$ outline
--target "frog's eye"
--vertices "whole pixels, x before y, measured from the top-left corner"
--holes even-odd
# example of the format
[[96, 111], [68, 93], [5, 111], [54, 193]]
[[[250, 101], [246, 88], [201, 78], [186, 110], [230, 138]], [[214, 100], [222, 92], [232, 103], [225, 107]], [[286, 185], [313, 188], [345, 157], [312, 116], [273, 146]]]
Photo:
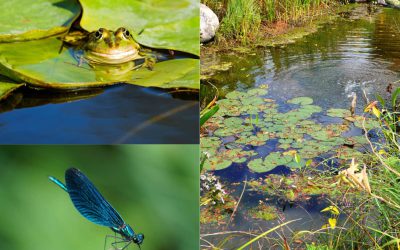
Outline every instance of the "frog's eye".
[[130, 33], [128, 30], [124, 29], [123, 32], [123, 34], [125, 38], [129, 38], [131, 34]]
[[103, 35], [103, 29], [102, 28], [100, 29], [99, 30], [95, 32], [95, 38], [97, 39], [101, 39]]

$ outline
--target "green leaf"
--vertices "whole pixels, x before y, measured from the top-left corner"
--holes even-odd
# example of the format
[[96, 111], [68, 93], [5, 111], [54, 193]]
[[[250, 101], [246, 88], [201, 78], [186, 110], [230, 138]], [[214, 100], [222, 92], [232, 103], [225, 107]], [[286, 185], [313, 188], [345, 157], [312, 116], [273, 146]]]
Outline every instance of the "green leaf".
[[86, 64], [79, 66], [77, 61], [71, 54], [70, 50], [65, 50], [60, 53], [61, 41], [54, 37], [45, 39], [13, 43], [0, 43], [0, 73], [18, 82], [26, 82], [32, 85], [43, 88], [82, 88], [108, 85], [123, 82], [149, 87], [171, 88], [180, 87], [198, 89], [199, 85], [198, 75], [199, 63], [199, 59], [182, 59], [170, 60], [155, 64], [152, 71], [142, 67], [138, 70], [131, 70], [133, 63], [131, 62], [122, 65], [104, 66], [90, 66]]
[[313, 103], [313, 99], [309, 97], [296, 97], [298, 98], [294, 98], [287, 101], [287, 103], [294, 104], [305, 105], [309, 105]]
[[66, 32], [71, 24], [78, 16], [81, 10], [79, 3], [74, 0], [65, 1], [55, 0], [4, 0], [0, 2], [0, 8], [2, 11], [0, 17], [0, 42], [21, 41], [25, 40], [38, 39]]
[[210, 118], [219, 110], [219, 106], [217, 105], [208, 110], [205, 114], [200, 117], [200, 126], [203, 126], [206, 121]]
[[385, 100], [379, 95], [377, 93], [376, 97], [378, 101], [379, 101], [382, 106], [385, 106], [386, 104]]
[[345, 109], [330, 109], [328, 110], [327, 111], [327, 115], [333, 117], [338, 117], [342, 118], [346, 117], [351, 116], [351, 112], [349, 110]]
[[391, 100], [392, 106], [393, 109], [394, 107], [395, 109], [397, 100], [399, 93], [400, 95], [400, 87], [397, 87], [399, 88], [395, 88], [397, 89], [393, 92]]
[[199, 2], [195, 0], [181, 0], [177, 1], [161, 0], [119, 0], [109, 1], [87, 0], [80, 0], [83, 10], [82, 18], [80, 23], [83, 28], [89, 31], [94, 31], [101, 27], [114, 30], [120, 27], [125, 27], [131, 30], [136, 34], [143, 31], [139, 36], [134, 37], [139, 43], [149, 47], [166, 49], [177, 50], [199, 55]]
[[24, 84], [17, 84], [7, 80], [0, 76], [0, 100], [5, 99], [10, 93]]

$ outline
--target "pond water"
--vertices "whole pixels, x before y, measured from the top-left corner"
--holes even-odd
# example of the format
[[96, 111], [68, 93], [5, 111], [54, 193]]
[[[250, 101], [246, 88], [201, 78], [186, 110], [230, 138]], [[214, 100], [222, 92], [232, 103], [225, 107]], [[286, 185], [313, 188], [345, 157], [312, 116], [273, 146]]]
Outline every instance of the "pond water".
[[58, 92], [38, 91], [25, 88], [19, 90], [0, 103], [0, 144], [97, 144], [134, 143], [167, 143], [171, 144], [184, 143], [198, 144], [198, 106], [197, 95], [189, 92], [175, 92], [120, 84], [112, 87], [80, 91], [67, 92], [63, 91]]
[[[202, 58], [202, 66], [207, 67], [211, 65], [225, 65], [226, 69], [216, 72], [204, 82], [209, 82], [218, 87], [220, 98], [235, 90], [246, 91], [250, 89], [268, 86], [268, 94], [263, 97], [274, 99], [280, 106], [281, 111], [287, 109], [286, 101], [295, 97], [307, 96], [313, 99], [313, 104], [320, 106], [324, 110], [335, 108], [349, 109], [354, 94], [357, 95], [356, 114], [362, 114], [365, 103], [364, 92], [369, 100], [375, 100], [376, 93], [388, 98], [387, 85], [400, 79], [400, 11], [392, 9], [380, 9], [372, 15], [367, 15], [366, 6], [362, 6], [347, 17], [338, 19], [321, 27], [316, 33], [308, 35], [292, 44], [248, 51], [239, 51], [222, 54], [210, 54]], [[285, 220], [303, 218], [289, 227], [293, 230], [314, 230], [321, 227], [328, 219], [319, 211], [328, 204], [317, 196], [310, 200], [298, 203], [284, 209], [274, 197], [267, 197], [255, 191], [246, 191], [243, 196], [235, 220], [228, 225], [202, 224], [201, 230], [202, 234], [233, 230], [238, 231], [251, 231], [260, 233], [278, 224], [277, 219], [269, 222], [251, 219], [247, 210], [257, 205], [260, 200], [276, 206]], [[250, 170], [246, 162], [233, 164], [227, 168], [213, 172], [237, 200], [243, 188], [243, 181], [266, 176], [271, 173], [288, 174], [288, 168], [281, 166], [267, 173], [256, 173]], [[228, 235], [205, 236], [204, 238], [215, 244], [222, 243], [225, 249], [234, 249], [248, 241], [251, 237], [246, 236], [224, 241]], [[324, 112], [312, 115], [311, 119], [321, 124], [340, 123], [344, 120], [328, 117]], [[260, 147], [254, 147], [256, 152], [264, 156], [274, 150], [275, 146], [268, 143]], [[354, 136], [362, 135], [362, 130], [354, 127], [347, 133]], [[353, 13], [366, 13], [355, 17]], [[395, 83], [393, 88], [400, 87], [399, 83]]]

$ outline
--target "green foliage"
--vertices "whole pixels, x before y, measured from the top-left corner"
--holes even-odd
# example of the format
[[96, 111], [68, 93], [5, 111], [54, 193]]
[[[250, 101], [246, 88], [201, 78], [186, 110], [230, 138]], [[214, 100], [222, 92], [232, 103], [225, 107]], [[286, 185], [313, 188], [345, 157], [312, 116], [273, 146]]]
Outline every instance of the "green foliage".
[[227, 4], [227, 8], [226, 15], [222, 21], [220, 29], [225, 36], [230, 38], [234, 38], [240, 40], [244, 43], [247, 41], [249, 36], [252, 36], [259, 31], [261, 21], [260, 10], [256, 0], [229, 0]]
[[203, 3], [207, 5], [216, 12], [220, 19], [222, 24], [219, 33], [228, 38], [232, 38], [240, 41], [243, 43], [247, 43], [248, 41], [257, 37], [261, 23], [266, 23], [283, 22], [292, 24], [296, 24], [311, 19], [315, 16], [323, 14], [324, 10], [331, 6], [335, 6], [343, 1], [339, 0], [332, 1], [326, 0], [246, 0], [224, 0], [220, 1], [214, 0], [202, 0]]
[[[0, 207], [0, 220], [3, 226], [0, 230], [0, 238], [5, 239], [0, 241], [0, 249], [27, 249], [36, 250], [47, 249], [70, 250], [104, 249], [104, 239], [107, 234], [115, 235], [109, 228], [96, 225], [85, 219], [77, 212], [67, 194], [48, 180], [47, 176], [52, 175], [64, 181], [64, 173], [66, 169], [73, 166], [82, 170], [90, 179], [104, 196], [137, 233], [142, 232], [146, 238], [144, 243], [148, 249], [165, 249], [165, 245], [178, 250], [197, 249], [199, 240], [199, 203], [198, 199], [199, 187], [199, 172], [195, 171], [198, 164], [199, 154], [197, 145], [173, 145], [79, 146], [39, 146], [2, 146], [0, 153], [1, 170], [0, 181], [0, 200], [3, 201]], [[47, 236], [45, 245], [41, 236]], [[181, 230], [170, 230], [175, 227]], [[181, 229], [186, 233], [184, 238]], [[111, 249], [108, 244], [105, 249]], [[31, 225], [26, 227], [22, 226], [27, 224]]]
[[4, 99], [5, 98], [14, 90], [18, 88], [24, 84], [17, 84], [12, 82], [1, 76], [0, 77], [0, 100]]
[[62, 3], [58, 0], [37, 0], [33, 1], [29, 0], [8, 0], [6, 1], [0, 1], [0, 9], [3, 10], [0, 16], [0, 42], [22, 41], [26, 40], [37, 39], [67, 32], [71, 24], [78, 16], [81, 11], [81, 8], [78, 1], [62, 1]]
[[[218, 101], [219, 110], [217, 114], [209, 119], [205, 126], [210, 125], [214, 130], [211, 136], [201, 138], [201, 148], [208, 153], [208, 158], [204, 162], [204, 169], [215, 170], [229, 167], [233, 162], [240, 163], [247, 163], [248, 168], [255, 172], [267, 172], [282, 164], [293, 169], [301, 169], [310, 165], [310, 160], [318, 156], [329, 154], [340, 159], [348, 159], [362, 155], [356, 148], [367, 142], [361, 136], [343, 137], [343, 133], [351, 129], [351, 124], [346, 121], [342, 124], [335, 123], [326, 125], [321, 124], [309, 119], [313, 114], [322, 112], [322, 108], [312, 104], [313, 100], [308, 97], [297, 97], [287, 101], [293, 109], [282, 113], [278, 112], [278, 104], [273, 100], [264, 97], [269, 90], [260, 88], [254, 88], [246, 92], [234, 91], [226, 94], [226, 98]], [[259, 155], [253, 150], [245, 149], [269, 144], [271, 141], [278, 142], [276, 148], [271, 149], [263, 155]], [[342, 117], [347, 115], [348, 110], [328, 110], [327, 115]], [[361, 123], [362, 117], [355, 116], [353, 120]], [[345, 147], [345, 144], [355, 146], [355, 148]], [[371, 126], [368, 118], [366, 125]], [[228, 137], [230, 142], [224, 143]]]
[[82, 18], [80, 23], [83, 28], [89, 31], [97, 30], [100, 27], [115, 30], [119, 27], [126, 27], [134, 31], [134, 35], [142, 31], [141, 36], [134, 36], [138, 42], [149, 47], [177, 50], [199, 55], [199, 7], [198, 1], [194, 0], [181, 0], [177, 1], [161, 0], [149, 0], [145, 1], [137, 0], [120, 0], [108, 1], [86, 0], [81, 0], [83, 11]]
[[199, 89], [198, 73], [199, 65], [199, 60], [195, 59], [182, 59], [170, 60], [155, 64], [153, 70], [145, 68], [141, 68], [137, 70], [132, 70], [133, 62], [115, 66], [115, 65], [91, 67], [86, 64], [79, 66], [75, 58], [71, 55], [70, 51], [66, 50], [59, 52], [62, 42], [57, 37], [16, 43], [0, 43], [0, 73], [18, 82], [26, 82], [32, 85], [44, 88], [82, 88], [108, 85], [120, 82], [124, 82], [149, 87], [171, 88], [176, 87], [181, 87]]

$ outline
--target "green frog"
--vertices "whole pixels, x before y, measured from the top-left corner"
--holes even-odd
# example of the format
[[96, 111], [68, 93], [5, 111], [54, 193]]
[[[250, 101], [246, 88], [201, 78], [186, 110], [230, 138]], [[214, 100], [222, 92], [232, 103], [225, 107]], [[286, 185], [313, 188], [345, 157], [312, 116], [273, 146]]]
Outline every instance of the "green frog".
[[84, 34], [72, 33], [64, 37], [64, 41], [69, 44], [76, 46], [76, 48], [83, 51], [83, 56], [80, 57], [80, 63], [85, 60], [92, 65], [96, 65], [100, 64], [105, 65], [118, 65], [134, 61], [140, 59], [144, 59], [144, 64], [138, 66], [146, 66], [151, 70], [155, 62], [155, 58], [146, 53], [134, 39], [130, 31], [123, 27], [119, 27], [115, 32], [102, 28], [101, 28], [96, 31]]

